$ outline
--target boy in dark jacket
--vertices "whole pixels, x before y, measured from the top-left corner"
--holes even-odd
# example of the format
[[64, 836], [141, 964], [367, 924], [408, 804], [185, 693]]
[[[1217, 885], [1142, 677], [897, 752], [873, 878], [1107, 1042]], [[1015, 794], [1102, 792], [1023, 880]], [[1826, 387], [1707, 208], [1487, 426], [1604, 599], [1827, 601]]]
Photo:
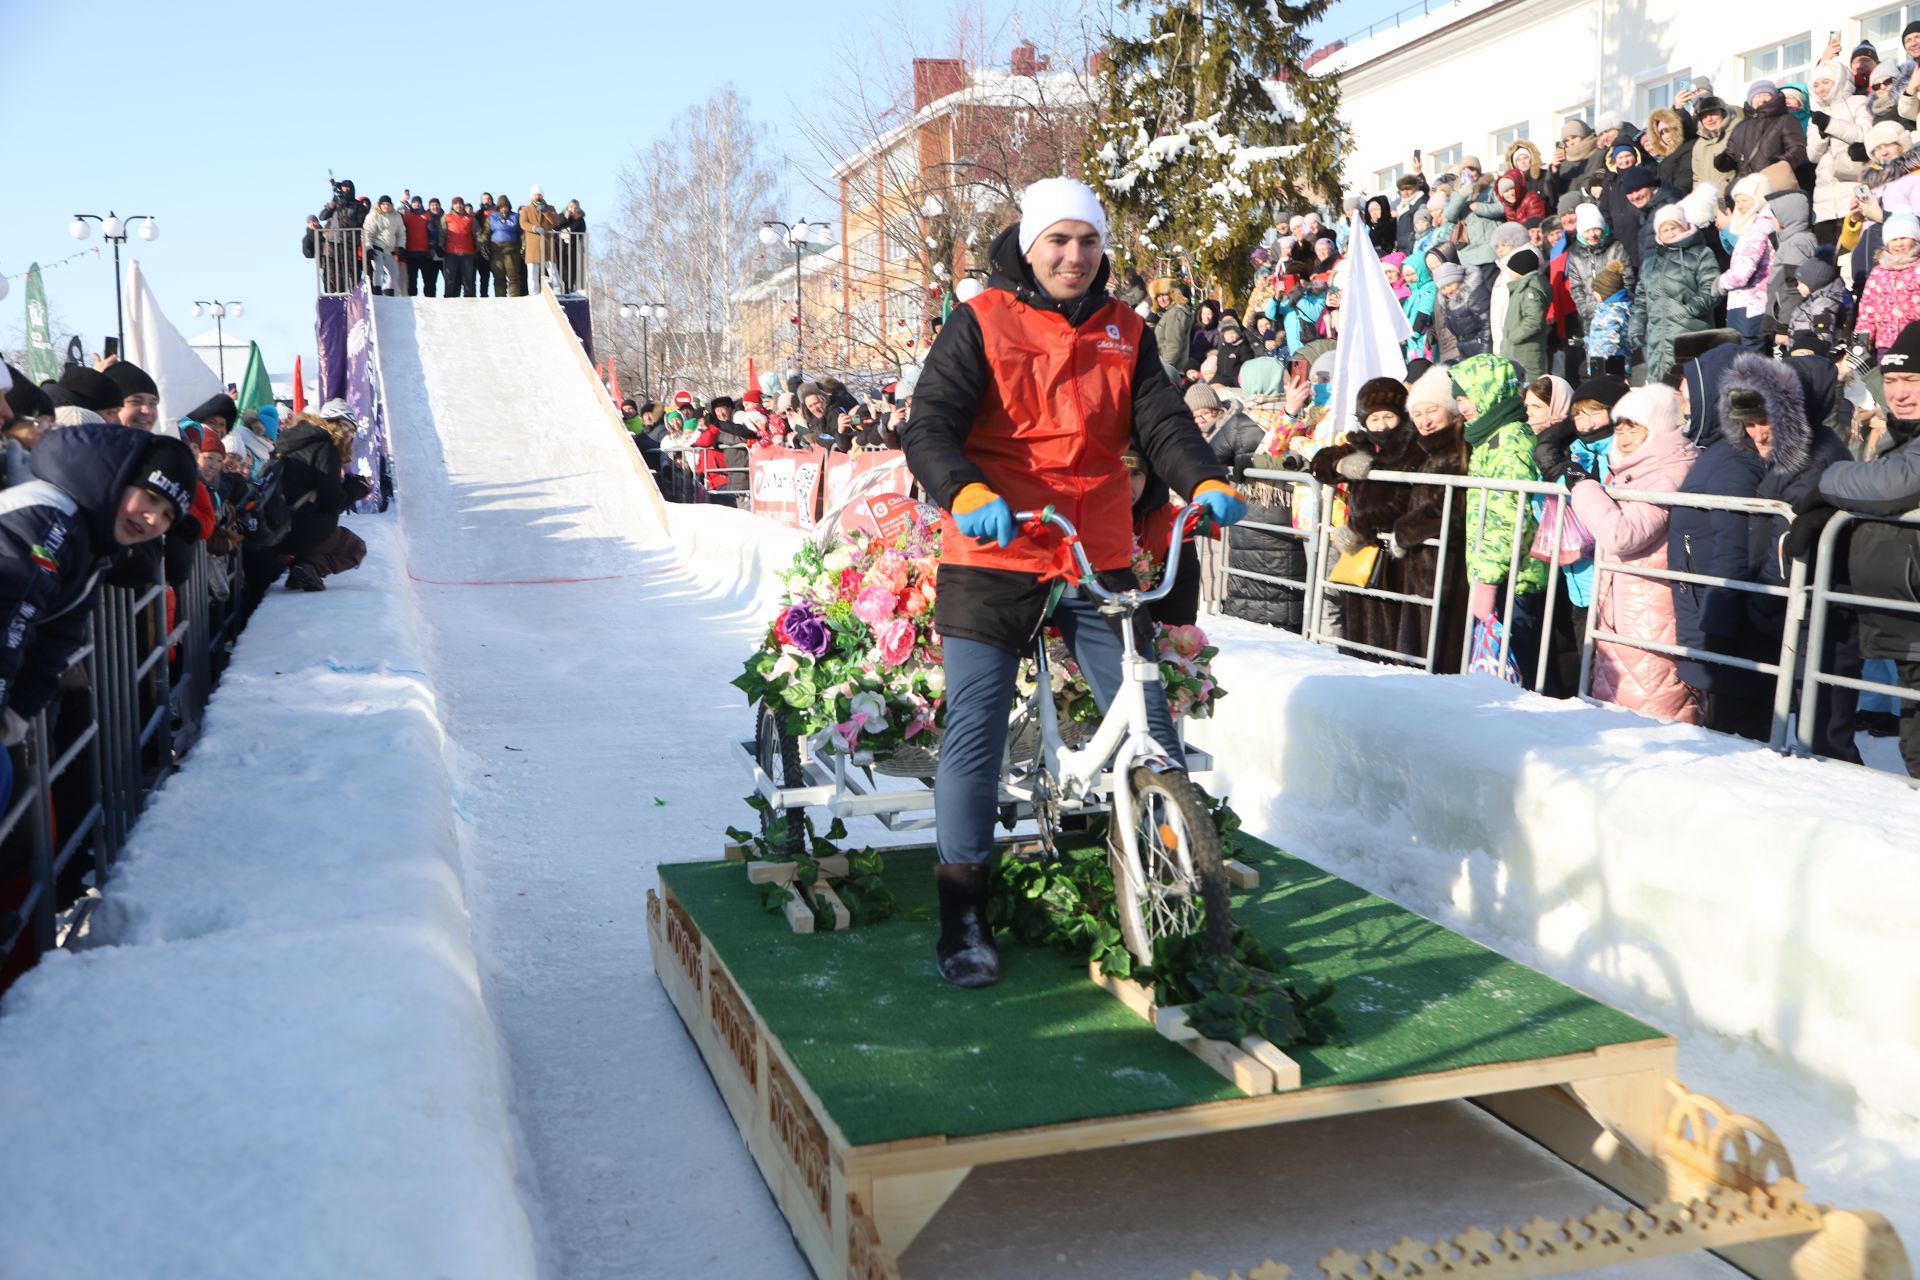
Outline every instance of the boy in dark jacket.
[[1790, 332], [1809, 331], [1819, 336], [1828, 350], [1836, 349], [1850, 335], [1854, 301], [1833, 263], [1816, 257], [1800, 264], [1795, 270], [1795, 286], [1801, 300], [1792, 310], [1788, 328]]
[[[10, 747], [23, 741], [31, 720], [51, 699], [74, 652], [84, 643], [89, 609], [101, 573], [119, 550], [157, 538], [189, 509], [198, 479], [192, 452], [181, 441], [111, 424], [86, 424], [49, 433], [33, 450], [35, 480], [0, 491], [0, 688], [5, 721], [0, 740]], [[5, 752], [0, 752], [0, 793], [11, 796], [12, 768]]]

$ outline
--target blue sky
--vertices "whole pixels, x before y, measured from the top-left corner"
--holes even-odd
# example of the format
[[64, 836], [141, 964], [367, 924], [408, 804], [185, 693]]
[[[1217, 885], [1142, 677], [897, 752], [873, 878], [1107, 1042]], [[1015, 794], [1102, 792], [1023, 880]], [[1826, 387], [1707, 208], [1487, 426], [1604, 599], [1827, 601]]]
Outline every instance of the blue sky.
[[[0, 270], [10, 275], [102, 243], [73, 241], [66, 228], [76, 212], [156, 215], [159, 238], [127, 241], [170, 318], [189, 338], [211, 325], [189, 314], [195, 298], [243, 299], [247, 311], [228, 331], [258, 341], [276, 373], [312, 349], [313, 266], [298, 251], [305, 218], [328, 199], [327, 171], [354, 179], [363, 194], [477, 195], [483, 188], [522, 200], [534, 181], [556, 202], [579, 198], [592, 227], [613, 208], [619, 169], [684, 110], [731, 80], [794, 166], [820, 168], [800, 133], [781, 121], [832, 108], [836, 86], [880, 58], [906, 60], [914, 52], [874, 33], [907, 19], [923, 53], [939, 53], [947, 6], [939, 0], [849, 0], [825, 10], [759, 0], [666, 4], [579, 0], [563, 5], [495, 2], [331, 6], [275, 0], [5, 0], [0, 3], [0, 49], [6, 50], [2, 135], [14, 142], [0, 214]], [[103, 252], [46, 274], [50, 308], [95, 350], [114, 324], [111, 255]], [[1405, 0], [1343, 0], [1319, 26], [1336, 37], [1405, 6]], [[10, 347], [24, 310], [19, 280], [0, 306], [0, 340]], [[996, 18], [1013, 7], [986, 1]]]

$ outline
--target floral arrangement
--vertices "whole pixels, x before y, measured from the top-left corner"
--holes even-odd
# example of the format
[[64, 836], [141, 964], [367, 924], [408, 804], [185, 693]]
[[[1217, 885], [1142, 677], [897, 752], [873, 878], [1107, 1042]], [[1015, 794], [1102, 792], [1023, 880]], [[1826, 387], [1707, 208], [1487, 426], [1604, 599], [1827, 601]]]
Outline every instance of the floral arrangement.
[[[780, 609], [734, 683], [751, 701], [785, 705], [787, 730], [808, 739], [816, 755], [859, 750], [880, 754], [938, 732], [946, 684], [939, 636], [932, 626], [938, 579], [939, 529], [917, 520], [892, 539], [860, 534], [835, 547], [806, 544], [781, 577], [786, 588]], [[1216, 652], [1198, 626], [1158, 627], [1157, 654], [1172, 713], [1203, 718], [1224, 692], [1212, 678], [1210, 663]], [[1052, 684], [1063, 719], [1081, 724], [1099, 719], [1095, 699], [1060, 637], [1049, 637]], [[1031, 663], [1023, 667], [1023, 689], [1031, 689]]]

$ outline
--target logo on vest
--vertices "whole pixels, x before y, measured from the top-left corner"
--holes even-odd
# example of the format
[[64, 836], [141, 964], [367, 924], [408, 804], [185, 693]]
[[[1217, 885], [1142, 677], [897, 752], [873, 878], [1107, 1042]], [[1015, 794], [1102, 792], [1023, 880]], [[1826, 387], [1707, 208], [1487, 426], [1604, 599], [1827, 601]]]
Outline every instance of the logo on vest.
[[1136, 350], [1135, 346], [1125, 340], [1118, 325], [1110, 323], [1105, 326], [1106, 337], [1096, 343], [1096, 351], [1109, 352], [1132, 358]]

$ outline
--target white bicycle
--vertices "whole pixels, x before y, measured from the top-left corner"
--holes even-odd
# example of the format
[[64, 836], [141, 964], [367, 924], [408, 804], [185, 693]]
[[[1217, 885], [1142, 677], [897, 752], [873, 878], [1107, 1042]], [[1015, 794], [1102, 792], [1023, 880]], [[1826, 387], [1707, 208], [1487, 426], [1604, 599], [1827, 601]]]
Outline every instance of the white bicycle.
[[1155, 589], [1112, 591], [1101, 585], [1071, 522], [1051, 509], [1015, 513], [1023, 529], [1035, 521], [1055, 527], [1066, 539], [1080, 567], [1081, 584], [1098, 603], [1099, 613], [1118, 620], [1123, 652], [1120, 688], [1088, 740], [1076, 748], [1064, 740], [1053, 695], [1043, 627], [1034, 640], [1035, 686], [1027, 701], [1016, 707], [1008, 741], [1031, 740], [1036, 723], [1038, 741], [1030, 761], [1016, 760], [1026, 752], [1009, 748], [1001, 790], [1027, 800], [1050, 857], [1064, 816], [1106, 810], [1110, 815], [1108, 850], [1114, 876], [1120, 929], [1127, 947], [1143, 964], [1152, 962], [1156, 939], [1194, 934], [1206, 954], [1226, 953], [1232, 941], [1229, 889], [1214, 819], [1202, 794], [1167, 745], [1155, 741], [1147, 719], [1146, 688], [1162, 683], [1157, 660], [1138, 652], [1132, 621], [1139, 608], [1164, 598], [1171, 592], [1186, 532], [1205, 512], [1198, 503], [1183, 509], [1171, 537], [1163, 582]]

